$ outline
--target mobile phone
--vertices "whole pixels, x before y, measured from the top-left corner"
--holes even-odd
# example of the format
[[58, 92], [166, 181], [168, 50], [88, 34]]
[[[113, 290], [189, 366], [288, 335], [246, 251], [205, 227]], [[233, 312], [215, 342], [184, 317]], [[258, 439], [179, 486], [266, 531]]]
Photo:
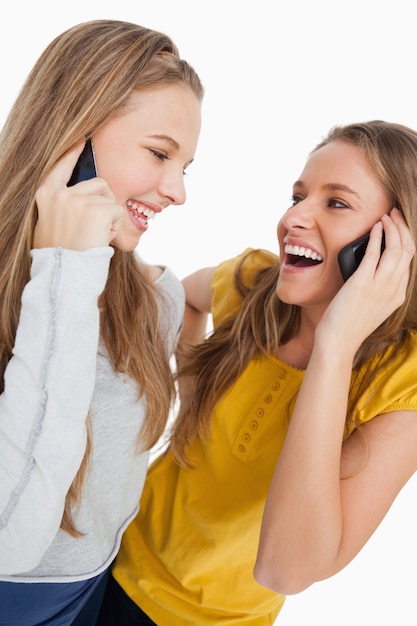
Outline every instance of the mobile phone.
[[[370, 234], [369, 232], [351, 242], [342, 248], [338, 255], [338, 262], [344, 281], [347, 281], [350, 276], [356, 271], [365, 253], [368, 242], [369, 240]], [[381, 255], [385, 247], [385, 238], [383, 233], [381, 245]]]
[[76, 164], [67, 186], [72, 186], [79, 182], [93, 178], [97, 176], [93, 147], [91, 137], [86, 142], [85, 146]]

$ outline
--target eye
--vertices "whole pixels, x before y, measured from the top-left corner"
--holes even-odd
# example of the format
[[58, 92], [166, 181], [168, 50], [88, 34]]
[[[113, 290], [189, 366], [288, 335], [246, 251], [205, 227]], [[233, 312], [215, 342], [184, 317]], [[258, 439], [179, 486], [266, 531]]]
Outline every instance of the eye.
[[297, 195], [292, 195], [291, 198], [291, 206], [295, 206], [296, 205], [303, 200], [303, 198]]
[[153, 154], [158, 160], [162, 161], [167, 160], [169, 157], [165, 154], [156, 150], [153, 149], [149, 149], [152, 155]]
[[189, 175], [189, 170], [190, 166], [194, 163], [194, 159], [189, 162], [187, 162], [183, 168], [183, 175], [184, 177], [188, 175]]
[[349, 205], [345, 202], [335, 198], [331, 198], [328, 202], [328, 206], [339, 209], [348, 208], [349, 208]]

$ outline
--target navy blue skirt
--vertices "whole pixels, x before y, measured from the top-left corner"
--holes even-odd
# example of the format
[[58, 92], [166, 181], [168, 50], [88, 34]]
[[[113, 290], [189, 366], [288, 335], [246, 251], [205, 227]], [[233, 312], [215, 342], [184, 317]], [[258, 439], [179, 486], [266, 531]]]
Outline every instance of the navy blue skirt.
[[28, 583], [0, 582], [0, 626], [94, 626], [99, 612], [109, 573], [109, 567], [106, 571], [94, 578], [83, 581], [67, 583]]

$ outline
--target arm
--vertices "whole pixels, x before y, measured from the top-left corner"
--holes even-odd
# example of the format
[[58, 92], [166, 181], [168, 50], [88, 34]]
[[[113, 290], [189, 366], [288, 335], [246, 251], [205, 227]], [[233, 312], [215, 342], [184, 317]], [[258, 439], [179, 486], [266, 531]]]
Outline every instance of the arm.
[[31, 277], [23, 292], [21, 313], [12, 357], [5, 371], [5, 387], [0, 399], [0, 574], [13, 574], [29, 570], [37, 565], [52, 541], [60, 525], [67, 491], [77, 471], [85, 451], [86, 435], [85, 422], [94, 388], [99, 328], [99, 314], [97, 299], [105, 285], [112, 249], [108, 247], [81, 252], [55, 249], [34, 250]]
[[38, 216], [33, 243], [31, 277], [22, 294], [22, 304], [12, 357], [5, 371], [3, 392], [0, 397], [0, 574], [10, 575], [30, 570], [37, 565], [53, 540], [60, 526], [67, 492], [77, 472], [85, 451], [86, 439], [85, 423], [94, 389], [100, 316], [97, 300], [104, 288], [113, 251], [109, 244], [115, 233], [123, 209], [115, 203], [113, 195], [104, 180], [96, 179], [80, 183], [70, 188], [66, 185], [81, 149], [81, 144], [58, 162], [36, 193]]
[[200, 342], [204, 339], [207, 328], [208, 316], [211, 311], [211, 293], [210, 286], [215, 267], [209, 267], [198, 270], [192, 274], [184, 278], [182, 282], [185, 292], [185, 307], [183, 328], [180, 339], [181, 345], [189, 344], [194, 345]]
[[[182, 281], [185, 292], [185, 305], [182, 332], [180, 336], [176, 353], [176, 362], [181, 367], [183, 350], [188, 346], [192, 346], [202, 342], [206, 335], [207, 330], [208, 316], [211, 310], [211, 294], [210, 285], [215, 267], [210, 267], [201, 269], [186, 277]], [[189, 392], [189, 380], [182, 377], [179, 378], [179, 395], [183, 401]]]
[[316, 581], [329, 577], [347, 565], [361, 549], [380, 523], [401, 488], [417, 468], [417, 415], [415, 411], [404, 411], [377, 416], [350, 438], [342, 449], [342, 443], [353, 358], [361, 342], [400, 305], [404, 297], [414, 245], [408, 230], [398, 215], [393, 212], [392, 219], [384, 217], [388, 253], [384, 253], [378, 265], [380, 239], [379, 226], [374, 228], [369, 248], [359, 269], [340, 290], [316, 327], [313, 349], [293, 413], [285, 442], [272, 481], [265, 508], [257, 560], [254, 573], [259, 583], [285, 594], [299, 592]]

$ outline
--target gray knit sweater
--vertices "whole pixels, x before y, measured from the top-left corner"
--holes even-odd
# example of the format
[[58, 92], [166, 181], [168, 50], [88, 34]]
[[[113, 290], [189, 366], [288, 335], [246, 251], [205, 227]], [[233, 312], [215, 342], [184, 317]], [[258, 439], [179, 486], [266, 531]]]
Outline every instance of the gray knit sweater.
[[[110, 246], [79, 252], [60, 249], [39, 249], [32, 252], [31, 278], [23, 292], [21, 313], [13, 356], [6, 370], [4, 391], [0, 398], [0, 580], [27, 582], [58, 582], [83, 580], [99, 574], [112, 562], [118, 550], [123, 532], [136, 513], [150, 454], [137, 454], [136, 446], [145, 411], [144, 399], [138, 400], [138, 388], [129, 378], [114, 371], [105, 349], [99, 340], [99, 315], [97, 299], [104, 288], [113, 251]], [[86, 438], [85, 418], [90, 409], [93, 447], [83, 488], [81, 504], [75, 516], [76, 528], [85, 534], [78, 540], [59, 530], [66, 495], [84, 454]], [[165, 296], [160, 298], [162, 322], [168, 330], [168, 352], [172, 354], [183, 315], [184, 293], [180, 282], [166, 267], [156, 284]]]

